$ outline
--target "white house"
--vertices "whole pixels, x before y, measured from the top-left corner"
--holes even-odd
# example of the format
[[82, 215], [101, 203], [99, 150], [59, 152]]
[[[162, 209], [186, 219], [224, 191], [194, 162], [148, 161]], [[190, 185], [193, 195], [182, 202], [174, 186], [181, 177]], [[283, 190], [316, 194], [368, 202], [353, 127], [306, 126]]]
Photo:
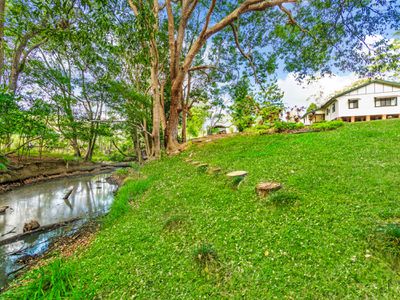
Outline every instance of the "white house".
[[371, 80], [354, 87], [332, 97], [317, 110], [309, 113], [302, 117], [304, 123], [309, 124], [316, 121], [327, 120], [342, 120], [347, 122], [366, 121], [393, 118], [400, 118], [400, 106], [399, 102], [400, 96], [400, 83], [381, 80]]

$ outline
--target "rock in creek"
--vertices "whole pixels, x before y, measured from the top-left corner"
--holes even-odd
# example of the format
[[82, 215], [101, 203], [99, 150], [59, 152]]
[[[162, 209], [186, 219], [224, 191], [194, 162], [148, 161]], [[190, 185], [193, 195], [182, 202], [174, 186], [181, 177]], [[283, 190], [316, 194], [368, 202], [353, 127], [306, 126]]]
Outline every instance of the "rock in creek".
[[24, 233], [27, 232], [35, 230], [40, 228], [40, 226], [39, 222], [35, 220], [31, 220], [30, 222], [24, 224], [23, 231]]

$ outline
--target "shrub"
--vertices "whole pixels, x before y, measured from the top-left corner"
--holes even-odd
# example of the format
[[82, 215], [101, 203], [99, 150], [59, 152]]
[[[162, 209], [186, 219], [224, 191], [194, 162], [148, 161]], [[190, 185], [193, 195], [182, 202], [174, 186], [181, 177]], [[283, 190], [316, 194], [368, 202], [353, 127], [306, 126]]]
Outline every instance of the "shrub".
[[330, 121], [326, 122], [326, 121], [315, 123], [310, 126], [311, 129], [315, 131], [325, 131], [334, 130], [340, 127], [344, 126], [344, 122], [340, 120], [333, 120], [335, 121]]
[[304, 128], [304, 124], [302, 123], [288, 122], [278, 121], [280, 122], [275, 122], [274, 127], [275, 128], [277, 132], [283, 132], [291, 130], [298, 130]]
[[266, 134], [271, 127], [272, 126], [268, 124], [264, 124], [262, 125], [258, 125], [248, 128], [244, 130], [245, 133], [256, 134]]

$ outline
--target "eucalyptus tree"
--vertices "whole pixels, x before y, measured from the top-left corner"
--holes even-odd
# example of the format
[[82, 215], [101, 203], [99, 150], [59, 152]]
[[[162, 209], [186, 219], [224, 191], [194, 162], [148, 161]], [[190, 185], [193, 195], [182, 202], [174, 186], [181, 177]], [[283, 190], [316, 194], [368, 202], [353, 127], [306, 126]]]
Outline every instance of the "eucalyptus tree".
[[385, 75], [391, 77], [396, 80], [400, 80], [400, 32], [397, 32], [391, 40], [389, 44], [377, 47], [373, 53], [371, 53], [371, 63], [364, 68], [363, 73], [369, 76], [381, 77]]
[[56, 122], [57, 129], [70, 143], [77, 157], [82, 157], [82, 145], [86, 143], [85, 160], [91, 160], [98, 136], [105, 132], [104, 113], [109, 96], [108, 87], [108, 81], [118, 75], [120, 71], [119, 66], [113, 55], [115, 47], [109, 35], [112, 25], [105, 14], [100, 19], [98, 10], [90, 6], [79, 6], [74, 11], [74, 22], [64, 31], [54, 36], [44, 45], [39, 50], [40, 54], [30, 61], [27, 67], [26, 81], [29, 85], [24, 92], [28, 95], [32, 90], [52, 104], [57, 115]]
[[[154, 34], [164, 28], [157, 25], [167, 23], [169, 47], [169, 60], [170, 102], [166, 132], [167, 148], [171, 153], [179, 149], [178, 138], [179, 114], [184, 84], [190, 72], [207, 69], [214, 62], [203, 60], [201, 64], [196, 64], [206, 49], [221, 46], [215, 42], [219, 39], [228, 45], [234, 45], [245, 60], [257, 79], [265, 73], [272, 74], [278, 67], [280, 61], [287, 70], [303, 74], [311, 74], [317, 71], [324, 73], [329, 72], [333, 67], [350, 68], [356, 63], [360, 63], [363, 56], [360, 50], [365, 43], [365, 36], [385, 32], [387, 26], [399, 21], [396, 0], [372, 1], [328, 1], [314, 0], [310, 1], [280, 0], [267, 1], [263, 0], [226, 1], [219, 3], [215, 0], [209, 2], [193, 0], [179, 1], [166, 0], [162, 5], [155, 0], [151, 6]], [[189, 27], [197, 29], [191, 31], [193, 43], [185, 43], [185, 34]], [[135, 6], [134, 11], [138, 17], [144, 11], [137, 8], [137, 5], [148, 2], [129, 0]], [[151, 57], [157, 61], [157, 53], [150, 53]], [[243, 42], [250, 44], [246, 52]], [[157, 45], [150, 37], [150, 45]], [[229, 51], [226, 51], [226, 57], [233, 54]]]
[[76, 10], [86, 5], [88, 1], [82, 0], [59, 0], [55, 1], [49, 0], [40, 1], [34, 0], [30, 1], [18, 0], [1, 0], [0, 6], [0, 83], [14, 93], [17, 91], [19, 78], [28, 60], [37, 50], [54, 36], [68, 29], [74, 20], [74, 14]]

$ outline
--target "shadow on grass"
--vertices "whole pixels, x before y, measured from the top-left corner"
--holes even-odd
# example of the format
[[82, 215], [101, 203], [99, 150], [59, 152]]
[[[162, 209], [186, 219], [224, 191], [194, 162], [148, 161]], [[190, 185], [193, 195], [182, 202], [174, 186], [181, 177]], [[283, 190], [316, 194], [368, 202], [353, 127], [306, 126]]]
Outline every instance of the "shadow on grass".
[[300, 196], [299, 195], [295, 193], [290, 191], [281, 190], [279, 191], [273, 192], [269, 195], [267, 199], [267, 203], [271, 204], [277, 207], [291, 206], [299, 202], [300, 198]]
[[400, 223], [388, 223], [378, 227], [375, 233], [369, 236], [368, 241], [372, 248], [378, 255], [382, 256], [384, 260], [388, 262], [393, 270], [398, 271], [400, 270]]
[[178, 230], [183, 228], [186, 224], [186, 219], [184, 216], [180, 215], [174, 215], [176, 216], [172, 216], [165, 221], [163, 228], [164, 230], [170, 232]]

